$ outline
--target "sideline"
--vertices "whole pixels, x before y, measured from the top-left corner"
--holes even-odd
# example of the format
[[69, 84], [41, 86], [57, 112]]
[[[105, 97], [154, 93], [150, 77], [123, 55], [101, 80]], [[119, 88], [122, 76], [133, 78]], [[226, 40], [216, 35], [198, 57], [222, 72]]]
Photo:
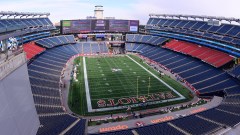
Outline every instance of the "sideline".
[[[93, 109], [92, 107], [90, 94], [89, 87], [88, 79], [87, 75], [86, 64], [85, 57], [83, 57], [84, 74], [85, 87], [86, 95], [87, 102], [88, 112], [94, 112], [109, 111], [123, 109], [128, 107], [126, 106], [120, 106], [104, 108]], [[166, 83], [162, 80], [160, 79], [154, 74], [148, 70], [140, 64], [127, 55], [124, 56], [126, 56], [134, 62], [145, 70], [149, 73], [154, 77], [157, 79], [166, 86], [173, 91], [180, 97], [177, 98], [164, 100], [158, 101], [149, 102], [149, 104], [153, 105], [154, 104], [164, 103], [174, 101], [182, 100], [183, 99], [187, 99], [173, 88]], [[134, 105], [129, 105], [127, 106], [135, 107], [139, 107], [140, 105], [141, 104], [136, 104]]]
[[87, 99], [86, 97], [87, 102], [88, 112], [93, 112], [91, 101], [89, 89], [88, 76], [87, 75], [86, 64], [85, 57], [83, 57], [83, 61], [84, 71], [84, 77], [85, 87], [86, 95]]
[[127, 55], [126, 54], [127, 57], [137, 64], [141, 67], [146, 71], [149, 73], [154, 77], [161, 82], [166, 86], [173, 91], [179, 96], [182, 98], [180, 99], [184, 99], [186, 98], [177, 91], [169, 85], [159, 78], [154, 74], [140, 64], [129, 56]]

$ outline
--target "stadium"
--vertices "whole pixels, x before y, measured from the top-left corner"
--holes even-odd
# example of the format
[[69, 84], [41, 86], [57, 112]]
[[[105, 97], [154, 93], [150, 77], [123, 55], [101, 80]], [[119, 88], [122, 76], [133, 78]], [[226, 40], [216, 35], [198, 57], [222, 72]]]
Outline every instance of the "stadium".
[[147, 21], [143, 24], [142, 20], [130, 17], [126, 18], [105, 17], [104, 12], [115, 12], [105, 10], [103, 6], [97, 4], [90, 9], [94, 12], [93, 16], [70, 18], [64, 16], [58, 23], [54, 24], [51, 18], [52, 13], [42, 12], [28, 12], [0, 11], [0, 93], [1, 106], [0, 117], [0, 134], [9, 135], [129, 135], [206, 135], [210, 134], [223, 135], [232, 135], [239, 134], [240, 126], [240, 19], [231, 17], [225, 17], [206, 15], [197, 15], [148, 13], [148, 16], [143, 16]]

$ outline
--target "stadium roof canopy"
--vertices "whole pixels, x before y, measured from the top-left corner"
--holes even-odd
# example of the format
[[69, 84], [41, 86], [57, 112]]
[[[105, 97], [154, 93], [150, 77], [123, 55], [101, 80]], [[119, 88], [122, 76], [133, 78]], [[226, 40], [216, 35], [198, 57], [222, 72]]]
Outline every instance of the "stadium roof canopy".
[[8, 17], [6, 18], [12, 17], [16, 18], [17, 17], [21, 17], [19, 18], [25, 17], [26, 17], [26, 18], [30, 16], [31, 17], [39, 16], [38, 17], [44, 16], [48, 16], [51, 14], [49, 13], [40, 13], [26, 12], [20, 12], [6, 11], [1, 11], [0, 14], [0, 19], [3, 17]]
[[198, 15], [189, 15], [173, 14], [150, 14], [148, 15], [152, 18], [156, 17], [157, 18], [171, 18], [184, 19], [188, 19], [186, 20], [191, 19], [199, 19], [203, 20], [203, 21], [207, 19], [210, 20], [226, 21], [232, 23], [230, 22], [235, 22], [240, 23], [240, 19], [235, 18], [231, 17], [233, 18], [221, 17], [212, 16]]

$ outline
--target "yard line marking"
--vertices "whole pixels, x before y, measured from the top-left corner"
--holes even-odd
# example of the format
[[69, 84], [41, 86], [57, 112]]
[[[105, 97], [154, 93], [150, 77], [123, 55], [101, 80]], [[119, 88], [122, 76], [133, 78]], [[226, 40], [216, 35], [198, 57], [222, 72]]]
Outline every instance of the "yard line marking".
[[[121, 78], [119, 79], [118, 75], [117, 77], [118, 79], [122, 85], [122, 86], [126, 92], [128, 92], [130, 94], [129, 90], [125, 89], [125, 84], [123, 84], [121, 80], [123, 80]], [[115, 62], [113, 59], [109, 59], [117, 66], [118, 69], [119, 67]], [[115, 73], [114, 75], [116, 76]], [[125, 76], [124, 77], [125, 79]]]
[[185, 99], [185, 97], [183, 96], [177, 91], [169, 85], [159, 78], [154, 74], [140, 64], [129, 56], [128, 55], [126, 56], [134, 62], [145, 70], [149, 73], [154, 77], [164, 84], [166, 86], [173, 91], [178, 95], [182, 98], [180, 99]]
[[[85, 86], [86, 95], [87, 101], [88, 112], [93, 112], [106, 111], [122, 109], [126, 108], [128, 106], [122, 106], [102, 108], [94, 109], [92, 107], [92, 103], [91, 105], [92, 100], [96, 100], [95, 98], [91, 99], [90, 95], [89, 84], [87, 70], [85, 57], [83, 57], [84, 74]], [[128, 56], [127, 57], [129, 58], [134, 62], [145, 70], [158, 80], [158, 81], [162, 82], [162, 84], [166, 86], [173, 91], [178, 95], [180, 96], [177, 98], [163, 100], [151, 102], [148, 103], [149, 105], [163, 103], [174, 101], [185, 99], [185, 97], [184, 97], [174, 89], [170, 86], [160, 79], [154, 74], [141, 65], [137, 62]], [[133, 107], [137, 107], [142, 105], [139, 104], [134, 104], [129, 106]], [[128, 95], [133, 95], [131, 94], [130, 93], [132, 93], [133, 92], [128, 93], [130, 94]], [[118, 77], [117, 81], [119, 79]], [[105, 95], [110, 95], [108, 94], [107, 94]], [[109, 64], [108, 62], [107, 64]], [[116, 64], [115, 62], [114, 64]], [[95, 92], [94, 90], [93, 92]]]
[[92, 111], [92, 106], [90, 97], [89, 86], [87, 73], [86, 64], [85, 57], [83, 57], [83, 61], [84, 71], [84, 78], [85, 86], [86, 96], [87, 102], [88, 112], [92, 112], [93, 110]]

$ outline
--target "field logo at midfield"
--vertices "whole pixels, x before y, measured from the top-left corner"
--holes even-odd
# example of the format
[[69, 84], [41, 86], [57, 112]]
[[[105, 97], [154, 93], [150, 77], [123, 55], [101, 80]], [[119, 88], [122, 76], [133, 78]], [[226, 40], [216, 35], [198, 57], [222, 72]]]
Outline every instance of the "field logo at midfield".
[[[154, 102], [164, 100], [172, 99], [176, 97], [176, 96], [173, 95], [171, 91], [167, 91], [169, 92], [160, 92], [152, 94], [145, 96], [147, 95], [143, 96], [139, 96], [139, 98], [135, 97], [128, 97], [116, 99], [106, 99], [108, 100], [101, 99], [97, 101], [98, 107], [101, 108], [110, 107], [119, 106], [123, 106], [133, 104], [143, 103], [143, 101], [150, 102]], [[139, 100], [140, 99], [142, 100]]]
[[114, 68], [110, 69], [113, 71], [111, 72], [121, 72], [122, 70], [123, 69]]

